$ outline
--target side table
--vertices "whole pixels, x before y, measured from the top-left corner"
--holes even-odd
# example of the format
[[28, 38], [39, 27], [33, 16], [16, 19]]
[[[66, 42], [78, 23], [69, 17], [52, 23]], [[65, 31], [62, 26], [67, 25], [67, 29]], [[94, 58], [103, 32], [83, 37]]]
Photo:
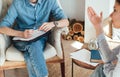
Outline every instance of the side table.
[[[74, 71], [74, 64], [81, 67], [88, 69], [94, 70], [97, 66], [98, 65], [95, 66], [88, 64], [84, 62], [80, 61], [77, 60], [72, 58], [72, 66], [71, 71], [72, 69], [71, 74], [72, 72], [72, 77], [73, 77]], [[82, 48], [88, 49], [88, 46], [87, 48], [88, 44], [84, 44]], [[78, 50], [77, 49], [77, 51], [78, 51]]]
[[96, 67], [97, 66], [93, 66], [89, 64], [85, 63], [84, 62], [73, 59], [72, 60], [72, 70], [71, 74], [72, 72], [72, 77], [73, 77], [74, 71], [74, 64], [81, 67], [88, 69], [94, 70]]

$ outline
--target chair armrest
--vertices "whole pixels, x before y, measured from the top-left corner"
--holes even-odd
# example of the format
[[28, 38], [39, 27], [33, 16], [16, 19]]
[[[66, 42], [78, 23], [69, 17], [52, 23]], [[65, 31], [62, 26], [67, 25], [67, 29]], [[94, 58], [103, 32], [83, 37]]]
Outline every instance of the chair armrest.
[[63, 33], [66, 34], [69, 32], [68, 27], [59, 28], [55, 27], [52, 31], [51, 34], [49, 42], [50, 40], [50, 42], [55, 48], [57, 52], [57, 55], [61, 58], [63, 58], [63, 50], [62, 47], [63, 49], [62, 45], [62, 41], [61, 37], [63, 36], [61, 36]]
[[3, 34], [0, 34], [0, 65], [1, 67], [4, 63], [6, 58], [5, 55], [6, 47], [7, 49], [10, 44], [10, 40], [9, 37]]

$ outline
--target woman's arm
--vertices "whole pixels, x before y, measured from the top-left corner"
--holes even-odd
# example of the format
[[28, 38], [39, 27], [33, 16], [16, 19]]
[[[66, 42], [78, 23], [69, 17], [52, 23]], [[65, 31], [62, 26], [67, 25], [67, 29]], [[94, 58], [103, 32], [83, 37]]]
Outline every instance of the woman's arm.
[[119, 47], [117, 47], [112, 50], [110, 49], [108, 44], [106, 40], [104, 35], [102, 34], [100, 34], [97, 38], [98, 43], [100, 52], [103, 60], [105, 63], [115, 61], [113, 60], [117, 59], [116, 54], [117, 56], [117, 52], [118, 54], [120, 49]]
[[109, 47], [107, 42], [105, 38], [102, 26], [102, 12], [99, 17], [92, 8], [93, 7], [88, 7], [88, 16], [96, 31], [97, 41], [98, 39], [99, 49], [101, 54], [104, 62], [110, 62], [116, 58], [116, 56]]

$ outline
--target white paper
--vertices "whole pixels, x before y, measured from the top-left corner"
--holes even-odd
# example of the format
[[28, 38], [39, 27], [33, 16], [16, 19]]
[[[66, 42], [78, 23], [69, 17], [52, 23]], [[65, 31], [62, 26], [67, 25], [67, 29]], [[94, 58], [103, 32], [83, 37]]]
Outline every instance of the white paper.
[[83, 62], [91, 65], [94, 66], [98, 65], [98, 63], [96, 63], [90, 62], [91, 55], [90, 51], [85, 49], [82, 49], [75, 52], [71, 53], [70, 54], [71, 58], [78, 60], [78, 61], [82, 61]]
[[45, 31], [34, 30], [34, 33], [33, 31], [32, 37], [25, 39], [27, 38], [15, 37], [14, 36], [13, 40], [18, 40], [27, 41], [32, 40], [46, 33]]

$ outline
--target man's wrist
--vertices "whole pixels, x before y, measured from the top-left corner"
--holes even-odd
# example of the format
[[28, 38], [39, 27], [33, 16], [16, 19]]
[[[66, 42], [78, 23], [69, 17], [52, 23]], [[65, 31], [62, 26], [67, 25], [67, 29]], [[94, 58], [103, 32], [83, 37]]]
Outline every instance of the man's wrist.
[[58, 27], [58, 22], [57, 21], [53, 21], [53, 24], [56, 26], [54, 27]]
[[24, 32], [20, 31], [19, 30], [18, 36], [24, 38]]

